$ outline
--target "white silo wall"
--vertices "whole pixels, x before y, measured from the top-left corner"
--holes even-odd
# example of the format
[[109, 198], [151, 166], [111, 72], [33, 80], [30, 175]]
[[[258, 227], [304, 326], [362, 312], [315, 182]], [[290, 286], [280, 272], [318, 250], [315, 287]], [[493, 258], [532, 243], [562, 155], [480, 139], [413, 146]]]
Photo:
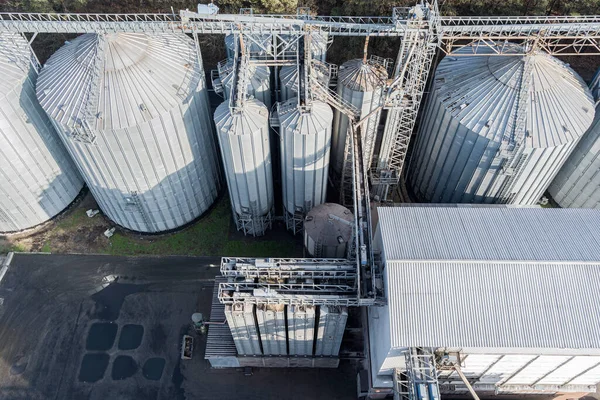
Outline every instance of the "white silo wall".
[[548, 190], [553, 199], [562, 207], [595, 208], [600, 208], [600, 104], [596, 109], [596, 116], [592, 125], [588, 131], [577, 145], [553, 181]]
[[83, 182], [76, 168], [49, 119], [38, 103], [35, 91], [37, 73], [31, 62], [32, 54], [28, 42], [21, 34], [2, 32], [0, 36], [0, 225], [0, 232], [13, 232], [28, 229], [47, 221], [65, 209], [75, 198], [83, 186]]
[[[342, 99], [356, 107], [360, 112], [360, 120], [382, 105], [387, 76], [387, 72], [382, 65], [368, 61], [364, 62], [361, 58], [345, 62], [339, 69], [337, 92]], [[343, 167], [345, 146], [349, 119], [336, 109], [333, 129], [332, 154], [332, 162], [335, 172], [340, 175]], [[372, 159], [381, 115], [381, 110], [372, 114], [360, 128], [365, 166], [369, 168]]]
[[320, 306], [319, 311], [319, 317], [316, 336], [315, 356], [338, 356], [342, 341], [348, 316], [348, 311], [346, 307], [336, 306]]
[[[106, 35], [103, 43], [96, 34], [84, 34], [66, 44], [51, 57], [42, 70], [37, 88], [37, 94], [42, 106], [58, 127], [62, 138], [102, 211], [112, 220], [123, 227], [139, 232], [157, 232], [175, 229], [197, 218], [212, 205], [219, 192], [218, 161], [203, 68], [193, 40], [182, 34], [167, 34], [155, 35], [120, 33]], [[95, 63], [98, 67], [97, 90], [93, 90]], [[95, 91], [99, 93], [97, 104], [89, 100]], [[95, 136], [95, 141], [88, 140], [86, 135]]]
[[[262, 102], [269, 108], [271, 107], [270, 76], [270, 72], [269, 67], [250, 65], [248, 72], [249, 76], [247, 88], [247, 94]], [[226, 100], [228, 99], [231, 92], [232, 86], [234, 79], [234, 74], [233, 61], [229, 60], [225, 65], [219, 65], [219, 75], [223, 88], [223, 94]]]
[[325, 203], [316, 206], [309, 212], [304, 220], [304, 244], [306, 249], [311, 256], [318, 258], [347, 258], [347, 253], [348, 243], [352, 240], [354, 221], [354, 216], [348, 209], [338, 204], [332, 203]]
[[[301, 230], [304, 216], [314, 207], [325, 202], [327, 189], [333, 112], [330, 106], [320, 101], [313, 101], [307, 109], [298, 107], [298, 99], [294, 98], [278, 106], [278, 115], [280, 126], [280, 144], [283, 202], [286, 213], [286, 224], [289, 230], [295, 225], [299, 227], [294, 232]], [[298, 220], [297, 224], [293, 223], [294, 219]]]
[[[488, 46], [478, 46], [478, 56], [444, 58], [437, 68], [431, 91], [426, 104], [409, 167], [409, 183], [418, 199], [435, 203], [500, 203], [531, 205], [538, 201], [593, 120], [593, 104], [590, 92], [577, 74], [559, 60], [542, 53], [527, 56], [532, 65], [526, 116], [526, 140], [512, 161], [509, 153], [500, 151], [502, 142], [506, 143], [514, 125], [526, 57], [520, 56], [488, 56], [492, 51]], [[463, 48], [459, 52], [471, 53], [471, 49]], [[511, 51], [519, 51], [515, 44]]]
[[314, 306], [307, 306], [289, 305], [287, 308], [288, 332], [289, 356], [313, 356], [313, 346], [315, 334], [315, 330], [316, 314]]
[[262, 355], [259, 336], [255, 318], [255, 304], [238, 303], [231, 305], [225, 305], [225, 316], [236, 346], [237, 351], [239, 355]]
[[287, 338], [285, 316], [285, 306], [282, 304], [267, 305], [261, 304], [256, 306], [256, 312], [259, 332], [263, 349], [264, 355], [287, 355]]
[[214, 116], [232, 208], [237, 229], [253, 235], [263, 235], [270, 224], [270, 216], [273, 206], [273, 185], [268, 120], [268, 111], [264, 104], [256, 100], [247, 100], [242, 111], [232, 113], [227, 101], [221, 104], [217, 109]]

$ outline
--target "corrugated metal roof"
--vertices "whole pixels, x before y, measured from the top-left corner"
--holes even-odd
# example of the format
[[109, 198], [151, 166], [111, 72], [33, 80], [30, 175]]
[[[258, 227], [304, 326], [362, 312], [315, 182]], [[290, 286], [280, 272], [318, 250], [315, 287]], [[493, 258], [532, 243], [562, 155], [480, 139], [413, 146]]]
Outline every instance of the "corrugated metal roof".
[[478, 207], [469, 208], [440, 207], [379, 207], [377, 211], [387, 260], [474, 260], [497, 261], [541, 261], [600, 262], [600, 211], [588, 209], [565, 209]]
[[392, 261], [386, 263], [390, 319], [391, 347], [421, 346], [471, 348], [600, 349], [600, 302], [597, 295], [597, 289], [600, 284], [600, 263], [592, 265], [575, 264], [567, 265], [541, 263], [526, 265], [515, 263], [411, 262]]
[[600, 211], [575, 209], [420, 207], [378, 208], [382, 245], [386, 262], [384, 271], [389, 308], [391, 347], [421, 346], [463, 348], [533, 349], [537, 352], [571, 349], [600, 349], [600, 302], [596, 293], [600, 283]]
[[[460, 57], [447, 56], [440, 63], [436, 70], [433, 90], [437, 91], [442, 103], [460, 123], [474, 132], [491, 140], [500, 141], [505, 134], [510, 134], [511, 130], [506, 128], [517, 109], [520, 83], [526, 61], [533, 62], [531, 85], [529, 92], [527, 118], [527, 147], [551, 147], [578, 140], [585, 132], [592, 122], [594, 115], [594, 106], [591, 94], [585, 83], [568, 65], [545, 53], [537, 52], [529, 56], [490, 56], [495, 46], [502, 46], [505, 52], [520, 52], [519, 45], [503, 43], [499, 45], [491, 42], [486, 45], [482, 42], [477, 45], [476, 52], [478, 56]], [[472, 54], [474, 48], [467, 46], [458, 50], [457, 53]]]

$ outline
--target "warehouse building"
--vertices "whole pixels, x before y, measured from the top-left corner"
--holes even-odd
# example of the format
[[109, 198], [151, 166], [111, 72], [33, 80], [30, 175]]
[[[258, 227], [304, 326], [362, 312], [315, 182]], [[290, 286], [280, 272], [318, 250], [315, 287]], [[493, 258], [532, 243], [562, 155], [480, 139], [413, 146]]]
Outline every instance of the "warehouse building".
[[520, 394], [572, 392], [595, 392], [600, 379], [600, 313], [597, 291], [600, 286], [600, 211], [587, 209], [552, 209], [491, 206], [441, 206], [378, 207], [378, 224], [375, 236], [375, 248], [380, 251], [384, 266], [383, 277], [388, 303], [385, 307], [371, 307], [368, 312], [369, 328], [370, 380], [375, 391], [391, 393], [392, 387], [407, 370], [411, 349], [427, 349], [433, 356], [439, 375], [439, 393], [467, 394], [468, 388], [460, 377], [461, 372], [479, 394]]

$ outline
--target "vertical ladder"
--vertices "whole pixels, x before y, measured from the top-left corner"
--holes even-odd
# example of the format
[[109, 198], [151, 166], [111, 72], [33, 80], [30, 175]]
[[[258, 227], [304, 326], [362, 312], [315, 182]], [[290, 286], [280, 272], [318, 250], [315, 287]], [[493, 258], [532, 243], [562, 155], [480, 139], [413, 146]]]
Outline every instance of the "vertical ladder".
[[502, 169], [502, 173], [504, 177], [501, 187], [496, 198], [496, 201], [503, 204], [509, 202], [513, 196], [511, 194], [511, 189], [518, 176], [527, 158], [523, 153], [525, 145], [526, 136], [526, 122], [534, 63], [534, 58], [528, 55], [523, 57], [523, 64], [522, 73], [519, 82], [519, 90], [518, 94], [517, 105], [509, 123], [508, 135], [503, 138], [500, 150], [500, 156], [506, 160]]
[[136, 191], [132, 191], [131, 194], [131, 198], [137, 210], [141, 216], [148, 230], [154, 231], [150, 219], [147, 214], [141, 203], [138, 192]]
[[96, 36], [96, 50], [93, 58], [91, 61], [91, 75], [89, 81], [89, 85], [87, 88], [87, 95], [84, 105], [84, 117], [78, 121], [78, 126], [73, 132], [72, 137], [76, 140], [84, 143], [91, 144], [95, 143], [96, 137], [94, 131], [96, 127], [97, 119], [101, 117], [98, 113], [99, 102], [102, 85], [104, 66], [104, 57], [106, 45], [106, 37], [105, 33], [98, 33]]

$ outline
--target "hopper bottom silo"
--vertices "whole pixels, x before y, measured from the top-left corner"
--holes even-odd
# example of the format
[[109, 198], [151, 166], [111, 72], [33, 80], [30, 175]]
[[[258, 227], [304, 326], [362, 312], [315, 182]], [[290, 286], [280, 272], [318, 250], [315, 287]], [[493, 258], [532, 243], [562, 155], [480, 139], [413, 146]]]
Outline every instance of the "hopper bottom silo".
[[272, 176], [268, 121], [268, 111], [265, 105], [256, 99], [245, 101], [241, 109], [232, 110], [227, 101], [221, 104], [217, 109], [214, 116], [229, 193], [233, 216], [237, 230], [241, 231], [248, 235], [259, 236], [264, 234], [270, 228], [273, 214], [273, 181]]
[[313, 101], [309, 105], [299, 106], [297, 97], [283, 103], [278, 103], [277, 112], [277, 117], [280, 128], [280, 143], [282, 186], [284, 213], [287, 228], [294, 233], [301, 232], [305, 215], [313, 208], [326, 201], [329, 166], [331, 135], [331, 129], [333, 118], [333, 112], [330, 106], [320, 101]]

